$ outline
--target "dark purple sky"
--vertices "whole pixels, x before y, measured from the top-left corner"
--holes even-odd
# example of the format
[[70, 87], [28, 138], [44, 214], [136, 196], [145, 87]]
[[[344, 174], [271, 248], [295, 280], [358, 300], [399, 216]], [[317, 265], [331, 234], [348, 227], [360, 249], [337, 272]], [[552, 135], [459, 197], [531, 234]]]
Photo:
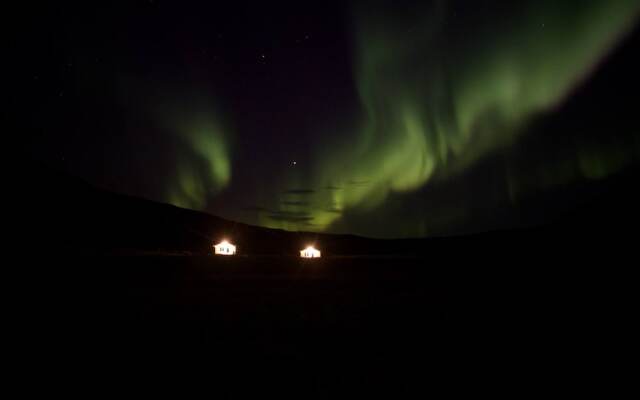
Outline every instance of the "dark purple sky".
[[536, 223], [582, 200], [610, 177], [636, 166], [640, 153], [639, 130], [633, 98], [638, 92], [638, 2], [629, 0], [572, 2], [532, 1], [518, 3], [491, 1], [409, 2], [240, 2], [232, 4], [154, 0], [101, 3], [61, 1], [15, 13], [25, 23], [16, 35], [20, 116], [31, 159], [65, 171], [103, 188], [196, 209], [251, 224], [295, 230], [329, 231], [383, 237], [400, 237], [449, 234]]

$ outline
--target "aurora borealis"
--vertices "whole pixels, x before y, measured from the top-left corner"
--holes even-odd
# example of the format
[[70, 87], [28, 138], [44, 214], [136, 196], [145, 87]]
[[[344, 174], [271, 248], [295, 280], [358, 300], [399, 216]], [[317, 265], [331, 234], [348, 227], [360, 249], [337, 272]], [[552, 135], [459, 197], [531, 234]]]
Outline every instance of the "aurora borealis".
[[39, 48], [40, 37], [29, 38], [36, 49], [49, 49], [27, 56], [31, 90], [44, 98], [30, 122], [35, 156], [109, 189], [206, 212], [240, 222], [282, 229], [357, 234], [378, 237], [405, 237], [448, 234], [487, 228], [476, 220], [517, 210], [536, 196], [576, 184], [594, 184], [638, 162], [640, 155], [640, 130], [631, 104], [619, 92], [636, 93], [638, 77], [625, 67], [637, 41], [640, 4], [638, 0], [540, 1], [442, 1], [422, 2], [338, 2], [321, 5], [189, 6], [175, 2], [134, 2], [92, 10], [73, 3], [51, 6], [34, 19], [34, 25], [65, 23]]

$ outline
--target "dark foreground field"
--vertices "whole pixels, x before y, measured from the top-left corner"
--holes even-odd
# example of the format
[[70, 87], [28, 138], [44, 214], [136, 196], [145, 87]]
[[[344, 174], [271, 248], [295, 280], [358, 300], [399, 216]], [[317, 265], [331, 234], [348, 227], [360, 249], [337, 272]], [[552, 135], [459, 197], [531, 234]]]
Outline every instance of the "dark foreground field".
[[[4, 319], [12, 370], [26, 372], [27, 380], [20, 388], [42, 387], [68, 390], [88, 386], [91, 393], [102, 393], [127, 377], [135, 383], [150, 375], [146, 388], [162, 388], [182, 374], [216, 392], [223, 387], [232, 393], [247, 391], [262, 397], [288, 391], [299, 397], [336, 397], [348, 393], [352, 398], [384, 393], [392, 399], [398, 394], [435, 393], [435, 386], [455, 391], [520, 393], [559, 394], [553, 387], [560, 382], [571, 390], [604, 386], [608, 398], [616, 384], [603, 384], [604, 371], [619, 377], [626, 376], [615, 357], [628, 357], [636, 312], [633, 299], [637, 280], [630, 278], [637, 265], [638, 198], [625, 176], [593, 202], [569, 209], [563, 218], [547, 225], [462, 236], [386, 241], [349, 236], [293, 233], [243, 225], [201, 213], [105, 192], [44, 169], [35, 172], [33, 194], [25, 196], [25, 221], [15, 234], [22, 247], [6, 249], [4, 268], [10, 319]], [[242, 254], [231, 259], [207, 256], [213, 242], [230, 234]], [[305, 261], [293, 256], [310, 241], [317, 243], [325, 258]]]
[[[303, 261], [294, 257], [99, 257], [50, 260], [46, 268], [34, 269], [19, 297], [24, 362], [38, 359], [38, 365], [51, 373], [70, 374], [80, 380], [111, 379], [126, 371], [137, 375], [158, 369], [223, 368], [227, 375], [214, 375], [215, 379], [233, 383], [237, 389], [300, 388], [306, 395], [348, 387], [362, 394], [382, 390], [411, 392], [450, 382], [456, 390], [503, 380], [513, 384], [544, 376], [544, 382], [567, 379], [568, 366], [591, 362], [598, 355], [592, 340], [605, 319], [614, 320], [615, 312], [604, 309], [602, 298], [607, 282], [592, 287], [594, 269], [567, 263], [572, 257], [560, 255], [546, 265], [539, 265], [546, 256], [531, 254], [527, 258], [495, 253], [493, 266], [490, 250], [474, 254], [462, 251], [446, 257], [337, 257]], [[289, 366], [283, 371], [277, 366], [283, 363]]]

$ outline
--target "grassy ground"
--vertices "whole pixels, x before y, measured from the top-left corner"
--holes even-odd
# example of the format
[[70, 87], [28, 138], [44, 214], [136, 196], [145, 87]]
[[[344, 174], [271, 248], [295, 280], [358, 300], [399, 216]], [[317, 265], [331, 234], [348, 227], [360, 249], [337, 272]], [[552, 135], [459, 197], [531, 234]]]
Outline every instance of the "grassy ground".
[[[492, 264], [470, 261], [476, 257], [488, 261], [487, 253], [459, 254], [447, 257], [328, 257], [308, 261], [293, 257], [213, 257], [160, 256], [71, 258], [41, 261], [39, 268], [29, 269], [14, 300], [22, 333], [19, 339], [24, 363], [36, 359], [50, 371], [58, 371], [61, 362], [74, 366], [73, 376], [85, 376], [95, 369], [115, 365], [117, 370], [133, 370], [134, 375], [155, 367], [182, 369], [199, 365], [223, 367], [236, 387], [257, 391], [267, 388], [295, 387], [308, 395], [328, 386], [326, 396], [348, 386], [358, 394], [375, 394], [384, 387], [390, 394], [405, 390], [408, 394], [445, 380], [454, 384], [462, 370], [472, 371], [476, 384], [489, 376], [514, 382], [543, 368], [561, 374], [562, 359], [574, 361], [593, 356], [582, 351], [590, 340], [583, 327], [603, 313], [591, 287], [584, 285], [584, 269], [539, 266], [541, 255], [518, 263], [509, 256], [495, 257]], [[275, 366], [283, 363], [289, 365], [285, 371]]]

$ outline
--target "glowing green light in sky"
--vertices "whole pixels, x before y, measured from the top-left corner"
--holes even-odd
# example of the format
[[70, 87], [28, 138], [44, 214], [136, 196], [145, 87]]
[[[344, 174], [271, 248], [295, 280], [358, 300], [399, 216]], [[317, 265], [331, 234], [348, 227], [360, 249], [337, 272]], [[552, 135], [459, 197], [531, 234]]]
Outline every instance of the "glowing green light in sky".
[[[177, 206], [194, 209], [204, 209], [207, 200], [229, 184], [231, 175], [231, 169], [224, 137], [214, 130], [196, 130], [189, 138], [191, 148], [194, 154], [180, 161], [176, 166], [176, 172], [173, 183], [168, 192], [168, 201]], [[192, 162], [194, 157], [198, 162]]]
[[[353, 8], [353, 71], [361, 108], [360, 115], [351, 116], [350, 124], [323, 128], [319, 125], [309, 160], [281, 173], [278, 183], [259, 191], [260, 199], [255, 199], [257, 222], [263, 226], [293, 230], [331, 230], [348, 216], [368, 215], [372, 224], [388, 225], [388, 236], [412, 236], [429, 234], [432, 225], [464, 220], [469, 210], [449, 205], [442, 206], [440, 214], [428, 214], [415, 202], [407, 204], [419, 210], [412, 214], [402, 214], [404, 203], [399, 197], [423, 189], [431, 184], [451, 180], [499, 151], [507, 155], [537, 119], [553, 114], [592, 73], [636, 23], [640, 12], [638, 0], [592, 0], [575, 3], [555, 0], [537, 0], [506, 5], [508, 18], [489, 11], [456, 13], [462, 3], [454, 1], [436, 1], [426, 5], [398, 8], [392, 13], [367, 1]], [[190, 152], [177, 167], [175, 181], [169, 192], [171, 203], [201, 209], [209, 198], [231, 183], [231, 165], [228, 133], [210, 114], [195, 124], [173, 123], [176, 131], [189, 145]], [[634, 153], [615, 143], [609, 146], [584, 143], [578, 140], [573, 148], [551, 162], [537, 160], [525, 171], [520, 166], [506, 165], [503, 178], [509, 187], [507, 196], [514, 202], [524, 193], [581, 179], [601, 179], [629, 163]], [[333, 129], [329, 135], [321, 129]]]
[[[578, 7], [555, 1], [526, 2], [511, 20], [493, 20], [489, 29], [485, 29], [488, 21], [468, 15], [464, 22], [449, 23], [453, 15], [446, 2], [436, 2], [435, 6], [410, 9], [403, 15], [392, 17], [367, 2], [354, 10], [358, 20], [355, 36], [356, 80], [364, 112], [357, 134], [344, 134], [341, 141], [321, 144], [315, 170], [309, 180], [317, 188], [336, 186], [338, 190], [317, 190], [312, 198], [314, 223], [318, 229], [327, 228], [347, 210], [369, 211], [384, 202], [391, 192], [409, 192], [422, 187], [433, 179], [450, 177], [470, 167], [483, 157], [508, 146], [523, 132], [531, 118], [553, 111], [589, 75], [636, 21], [640, 7], [636, 0], [584, 1]], [[624, 154], [613, 149], [613, 155], [583, 154], [574, 161], [583, 177], [603, 176], [625, 161], [611, 161]]]
[[227, 137], [228, 133], [214, 117], [212, 110], [196, 116], [194, 112], [187, 112], [177, 118], [174, 113], [174, 119], [171, 124], [178, 139], [184, 142], [186, 147], [178, 157], [178, 161], [175, 167], [175, 173], [167, 192], [167, 200], [172, 204], [182, 207], [196, 209], [204, 209], [208, 200], [230, 184], [231, 176], [231, 168], [230, 151]]

